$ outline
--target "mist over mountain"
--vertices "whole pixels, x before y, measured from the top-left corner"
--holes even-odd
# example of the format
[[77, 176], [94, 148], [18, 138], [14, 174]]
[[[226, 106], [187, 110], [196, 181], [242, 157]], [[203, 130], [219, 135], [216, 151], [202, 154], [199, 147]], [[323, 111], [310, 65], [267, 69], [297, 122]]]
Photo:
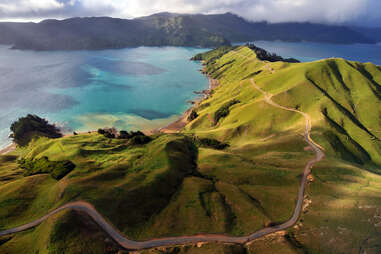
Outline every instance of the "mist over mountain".
[[13, 45], [14, 49], [53, 50], [108, 49], [141, 46], [180, 46], [213, 47], [228, 45], [232, 42], [239, 42], [263, 40], [302, 41], [349, 44], [354, 43], [375, 43], [381, 40], [381, 36], [375, 35], [374, 30], [378, 28], [365, 28], [307, 23], [282, 23], [250, 22], [232, 13], [208, 15], [200, 14], [189, 14], [159, 13], [149, 16], [132, 19], [123, 19], [104, 17], [74, 18], [62, 20], [45, 20], [39, 23], [22, 23], [6, 22], [0, 23], [0, 43]]

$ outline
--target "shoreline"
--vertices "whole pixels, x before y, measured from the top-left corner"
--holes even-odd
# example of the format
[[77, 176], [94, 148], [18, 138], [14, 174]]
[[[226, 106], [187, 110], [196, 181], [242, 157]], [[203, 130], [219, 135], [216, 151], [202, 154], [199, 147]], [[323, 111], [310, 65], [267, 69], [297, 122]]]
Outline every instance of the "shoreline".
[[16, 144], [12, 142], [12, 143], [7, 146], [4, 148], [0, 150], [0, 156], [5, 155], [9, 153], [14, 151], [16, 148]]
[[212, 90], [219, 86], [219, 84], [218, 80], [212, 78], [208, 75], [202, 70], [201, 71], [202, 73], [207, 76], [208, 80], [208, 88], [200, 92], [195, 92], [195, 94], [204, 94], [203, 98], [200, 98], [192, 101], [192, 106], [185, 111], [179, 119], [175, 121], [164, 127], [152, 130], [148, 132], [147, 133], [147, 134], [152, 135], [162, 133], [170, 134], [171, 133], [177, 133], [181, 131], [189, 122], [188, 118], [191, 113], [193, 109], [197, 108], [200, 103], [201, 103], [210, 96]]
[[[203, 95], [203, 97], [193, 100], [188, 101], [191, 105], [181, 116], [179, 119], [163, 127], [158, 128], [149, 130], [142, 130], [143, 133], [149, 136], [162, 133], [169, 134], [174, 133], [178, 133], [190, 122], [188, 118], [194, 108], [195, 109], [201, 103], [210, 96], [212, 90], [219, 86], [218, 80], [211, 78], [202, 68], [201, 70], [202, 74], [207, 76], [208, 80], [208, 88], [199, 92], [195, 91], [194, 93], [198, 95]], [[12, 152], [16, 150], [16, 144], [12, 142], [12, 143], [0, 150], [0, 156], [5, 155]], [[74, 136], [74, 132], [72, 133], [62, 133], [62, 137]], [[92, 133], [96, 132], [96, 130], [89, 131], [77, 132], [79, 134], [83, 134]]]

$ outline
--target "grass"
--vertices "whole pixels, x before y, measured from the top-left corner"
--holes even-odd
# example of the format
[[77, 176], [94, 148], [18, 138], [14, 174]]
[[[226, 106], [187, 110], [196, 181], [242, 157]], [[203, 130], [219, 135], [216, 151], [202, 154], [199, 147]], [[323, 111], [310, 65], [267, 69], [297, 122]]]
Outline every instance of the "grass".
[[[313, 120], [312, 138], [324, 147], [327, 158], [313, 168], [314, 182], [307, 187], [307, 196], [312, 202], [304, 212], [296, 227], [289, 229], [285, 236], [270, 236], [256, 241], [246, 248], [233, 245], [206, 244], [201, 247], [175, 247], [164, 250], [148, 250], [141, 253], [276, 253], [281, 249], [283, 253], [358, 253], [361, 248], [368, 253], [380, 253], [379, 208], [381, 201], [381, 183], [379, 167], [381, 163], [381, 128], [380, 111], [381, 71], [373, 65], [337, 59], [328, 59], [309, 63], [261, 62], [248, 47], [224, 47], [196, 57], [205, 62], [205, 71], [221, 84], [194, 110], [198, 117], [189, 123], [180, 134], [156, 135], [150, 143], [143, 145], [133, 144], [121, 139], [109, 139], [94, 133], [55, 139], [41, 138], [33, 141], [28, 147], [20, 148], [11, 156], [0, 156], [0, 228], [10, 228], [40, 217], [48, 211], [70, 201], [81, 200], [90, 202], [116, 227], [131, 238], [140, 240], [164, 236], [188, 235], [198, 233], [225, 233], [233, 235], [246, 235], [264, 227], [288, 221], [294, 211], [301, 174], [306, 163], [314, 157], [304, 140], [305, 119], [299, 114], [273, 107], [263, 101], [263, 94], [252, 87], [251, 78], [265, 91], [274, 95], [272, 99], [280, 105], [298, 109], [309, 114]], [[87, 224], [74, 229], [75, 225], [88, 220], [66, 212], [46, 221], [35, 229], [17, 235], [0, 246], [0, 252], [19, 253], [47, 253], [62, 252], [67, 245], [66, 253], [80, 253], [87, 248], [95, 253], [108, 247], [101, 235], [88, 235]], [[76, 165], [75, 169], [58, 181], [46, 174], [25, 177], [15, 160], [19, 157], [34, 161], [46, 157], [51, 161], [70, 160]], [[20, 245], [32, 245], [39, 235], [43, 235], [32, 250], [21, 250]], [[75, 245], [79, 238], [82, 244]]]
[[379, 205], [381, 201], [381, 176], [368, 172], [357, 166], [352, 165], [333, 159], [328, 159], [318, 164], [313, 170], [314, 181], [307, 190], [307, 195], [310, 196], [312, 202], [306, 213], [302, 217], [301, 222], [304, 226], [293, 232], [298, 240], [308, 251], [308, 253], [359, 253], [361, 248], [363, 253], [378, 253], [381, 251], [380, 240], [380, 227], [376, 225], [381, 221], [379, 217]]
[[[262, 96], [259, 92], [255, 91], [250, 84], [250, 78], [254, 79], [258, 86], [274, 95], [273, 100], [282, 105], [299, 109], [312, 115], [314, 129], [319, 129], [321, 133], [332, 132], [344, 147], [337, 152], [331, 136], [323, 139], [328, 153], [341, 158], [349, 154], [344, 155], [342, 151], [346, 150], [355, 157], [361, 157], [361, 163], [365, 165], [369, 164], [381, 165], [380, 139], [381, 135], [380, 125], [381, 103], [380, 99], [381, 83], [381, 71], [371, 63], [363, 64], [342, 59], [329, 59], [308, 63], [286, 63], [280, 62], [270, 63], [261, 61], [256, 58], [255, 53], [246, 47], [239, 47], [224, 54], [216, 60], [207, 62], [206, 69], [213, 77], [217, 77], [221, 85], [215, 89], [215, 93], [202, 103], [197, 111], [199, 117], [185, 128], [188, 132], [206, 133], [225, 140], [226, 133], [240, 128], [245, 129], [257, 129], [259, 134], [264, 125], [269, 129], [269, 123], [274, 122], [274, 112], [286, 119], [277, 119], [277, 128], [295, 129], [301, 126], [304, 121], [300, 115], [289, 113], [277, 113], [281, 111], [273, 107], [260, 105]], [[220, 107], [232, 100], [239, 100], [241, 103], [233, 107], [229, 115], [222, 121], [221, 126], [214, 127], [208, 120], [208, 115], [214, 116]], [[335, 124], [345, 130], [345, 133], [341, 133], [327, 122], [327, 117]], [[363, 155], [358, 154], [359, 149], [367, 152], [369, 158], [365, 160]], [[272, 130], [268, 131], [278, 133], [279, 129]], [[227, 137], [234, 141], [235, 137]]]

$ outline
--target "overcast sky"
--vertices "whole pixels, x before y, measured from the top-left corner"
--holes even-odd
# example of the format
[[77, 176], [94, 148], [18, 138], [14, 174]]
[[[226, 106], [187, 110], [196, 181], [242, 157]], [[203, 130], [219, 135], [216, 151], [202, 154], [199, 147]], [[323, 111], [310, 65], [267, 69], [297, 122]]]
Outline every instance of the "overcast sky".
[[153, 14], [159, 12], [194, 13], [216, 13], [233, 12], [249, 20], [256, 21], [282, 22], [287, 21], [307, 21], [323, 23], [350, 24], [373, 26], [381, 26], [381, 0], [0, 0], [0, 20], [5, 21], [38, 21], [48, 18], [54, 18], [59, 19], [80, 16], [108, 16], [124, 18], [130, 18]]

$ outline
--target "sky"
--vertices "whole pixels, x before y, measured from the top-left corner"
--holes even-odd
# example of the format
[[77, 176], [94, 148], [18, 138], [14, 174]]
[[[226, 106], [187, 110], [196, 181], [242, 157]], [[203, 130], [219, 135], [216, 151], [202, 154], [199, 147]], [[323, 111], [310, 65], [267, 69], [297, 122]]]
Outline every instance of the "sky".
[[0, 21], [39, 21], [50, 18], [61, 19], [73, 17], [100, 16], [108, 16], [122, 18], [131, 18], [149, 15], [160, 12], [191, 13], [199, 13], [210, 14], [230, 12], [237, 14], [251, 21], [267, 21], [272, 23], [294, 21], [299, 22], [303, 22], [307, 21], [316, 23], [345, 24], [368, 26], [381, 26], [381, 0], [0, 0]]

